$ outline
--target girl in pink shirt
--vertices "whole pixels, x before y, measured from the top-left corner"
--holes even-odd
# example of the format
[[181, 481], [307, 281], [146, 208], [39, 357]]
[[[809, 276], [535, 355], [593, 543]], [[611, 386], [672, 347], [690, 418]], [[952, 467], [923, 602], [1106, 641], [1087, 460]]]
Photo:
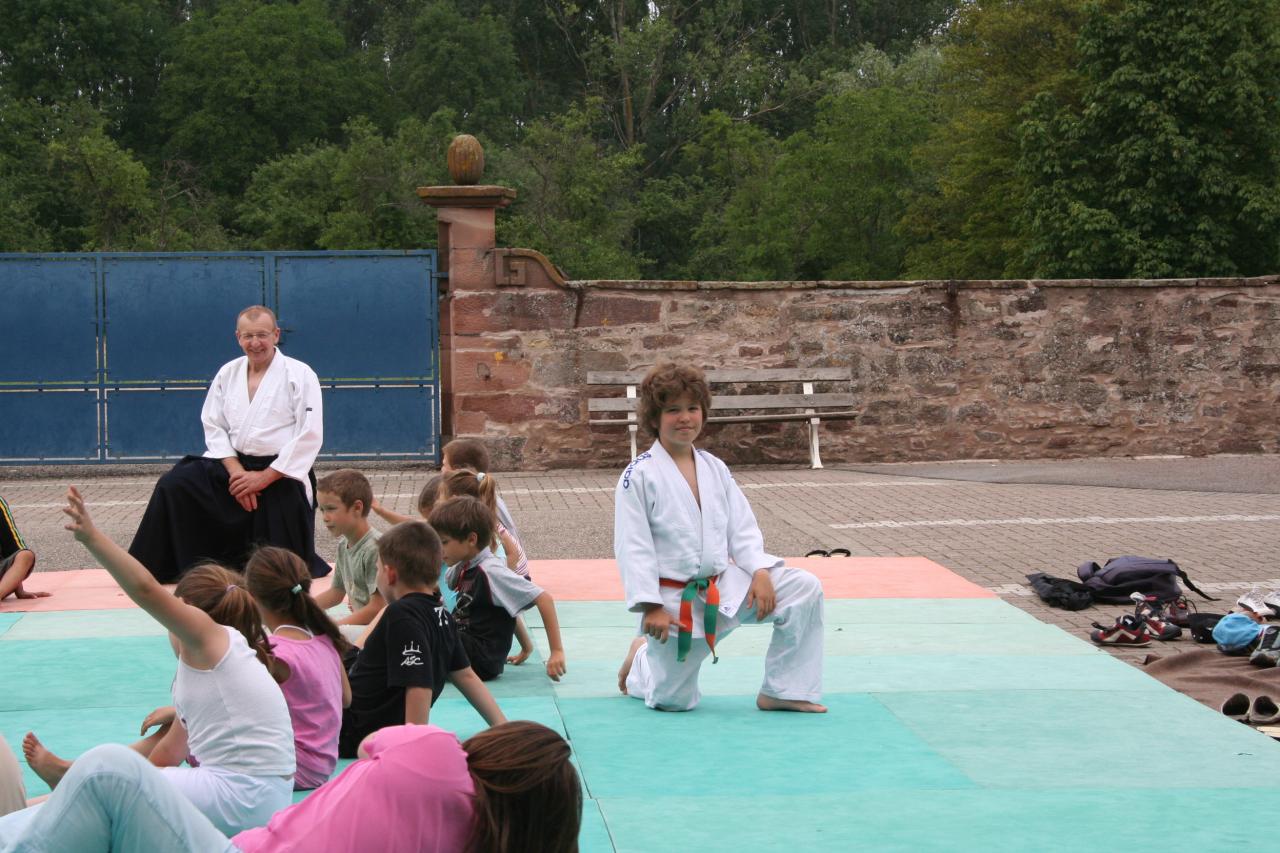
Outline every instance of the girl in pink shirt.
[[309, 594], [311, 579], [305, 563], [291, 550], [266, 545], [253, 553], [245, 567], [245, 584], [258, 605], [274, 656], [288, 665], [289, 675], [281, 685], [293, 725], [297, 767], [294, 782], [294, 790], [309, 790], [325, 783], [336, 766], [342, 709], [351, 702], [351, 689], [340, 656], [348, 645], [337, 627]]

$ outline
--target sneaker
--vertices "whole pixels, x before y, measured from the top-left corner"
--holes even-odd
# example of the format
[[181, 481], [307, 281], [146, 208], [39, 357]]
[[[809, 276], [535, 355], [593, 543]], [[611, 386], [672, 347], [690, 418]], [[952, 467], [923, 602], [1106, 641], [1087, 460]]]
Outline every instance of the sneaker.
[[1117, 618], [1116, 623], [1109, 628], [1093, 622], [1095, 630], [1089, 635], [1094, 642], [1101, 645], [1140, 647], [1151, 645], [1152, 635], [1148, 630], [1146, 618], [1126, 614]]
[[1237, 600], [1237, 605], [1252, 611], [1257, 614], [1264, 617], [1270, 617], [1275, 615], [1275, 611], [1264, 601], [1266, 594], [1255, 584], [1250, 591], [1240, 596]]
[[1183, 628], [1190, 628], [1190, 616], [1197, 611], [1196, 605], [1183, 594], [1167, 604], [1165, 610], [1166, 620], [1176, 625]]
[[1262, 603], [1270, 607], [1275, 611], [1280, 613], [1280, 590], [1274, 590], [1263, 596]]
[[1135, 603], [1134, 616], [1145, 620], [1148, 633], [1156, 640], [1167, 641], [1178, 639], [1182, 634], [1182, 629], [1165, 615], [1165, 606], [1154, 596], [1149, 596], [1135, 591], [1130, 597]]

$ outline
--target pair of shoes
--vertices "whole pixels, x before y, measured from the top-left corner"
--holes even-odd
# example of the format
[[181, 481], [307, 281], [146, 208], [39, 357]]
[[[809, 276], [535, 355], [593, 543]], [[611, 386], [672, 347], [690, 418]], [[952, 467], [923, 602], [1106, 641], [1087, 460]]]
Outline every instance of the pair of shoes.
[[1240, 596], [1237, 600], [1237, 605], [1253, 612], [1263, 617], [1270, 617], [1276, 615], [1276, 610], [1280, 608], [1280, 591], [1264, 592], [1260, 586], [1254, 585], [1248, 592]]
[[1146, 618], [1135, 615], [1125, 614], [1117, 618], [1113, 626], [1105, 627], [1095, 621], [1093, 625], [1094, 629], [1090, 635], [1091, 640], [1100, 645], [1143, 647], [1150, 645], [1154, 635], [1148, 630]]
[[1226, 699], [1220, 709], [1222, 713], [1232, 719], [1256, 725], [1272, 725], [1280, 722], [1280, 708], [1271, 696], [1259, 695], [1251, 700], [1249, 696], [1243, 693], [1235, 693]]
[[1183, 630], [1165, 614], [1165, 606], [1154, 596], [1145, 595], [1139, 592], [1133, 592], [1130, 597], [1135, 603], [1134, 615], [1145, 619], [1148, 631], [1155, 640], [1167, 641], [1180, 638]]
[[829, 550], [819, 549], [814, 549], [804, 555], [806, 557], [851, 557], [852, 553], [849, 549], [840, 547]]

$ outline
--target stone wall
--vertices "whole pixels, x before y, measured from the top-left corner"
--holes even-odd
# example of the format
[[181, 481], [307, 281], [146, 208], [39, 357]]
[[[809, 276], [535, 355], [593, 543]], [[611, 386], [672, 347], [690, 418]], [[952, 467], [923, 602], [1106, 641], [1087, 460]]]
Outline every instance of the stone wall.
[[[625, 428], [587, 427], [586, 399], [606, 393], [583, 385], [588, 370], [642, 370], [663, 356], [685, 359], [707, 367], [850, 367], [861, 416], [822, 425], [824, 460], [829, 463], [992, 458], [1007, 459], [1118, 455], [1280, 452], [1280, 276], [1250, 279], [1148, 281], [780, 282], [755, 283], [611, 281], [550, 282], [449, 293], [453, 433], [484, 436], [500, 469], [622, 465], [628, 455]], [[732, 462], [804, 463], [807, 458], [803, 423], [711, 426], [703, 445]]]

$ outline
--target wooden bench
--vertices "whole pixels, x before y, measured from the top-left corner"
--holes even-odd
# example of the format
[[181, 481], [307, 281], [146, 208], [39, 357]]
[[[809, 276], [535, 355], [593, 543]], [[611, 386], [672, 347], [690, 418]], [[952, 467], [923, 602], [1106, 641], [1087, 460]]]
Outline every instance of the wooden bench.
[[[706, 371], [713, 391], [709, 423], [748, 423], [807, 420], [809, 424], [809, 445], [811, 468], [821, 469], [818, 429], [821, 419], [848, 419], [856, 417], [851, 372], [848, 368], [809, 368], [805, 369], [755, 369]], [[587, 386], [625, 386], [625, 397], [593, 397], [588, 400], [589, 425], [626, 426], [629, 432], [632, 459], [636, 456], [638, 427], [636, 412], [638, 387], [645, 373], [603, 371], [587, 373]], [[767, 394], [737, 394], [715, 393], [715, 385], [778, 385], [779, 391]], [[815, 383], [833, 383], [841, 390], [817, 393], [814, 389]], [[784, 385], [801, 386], [801, 393], [783, 391]], [[717, 413], [727, 411], [748, 411], [752, 413], [727, 415]], [[841, 407], [835, 411], [817, 412], [818, 408]], [[761, 410], [795, 409], [791, 413]], [[611, 413], [608, 417], [589, 417], [597, 413]]]

